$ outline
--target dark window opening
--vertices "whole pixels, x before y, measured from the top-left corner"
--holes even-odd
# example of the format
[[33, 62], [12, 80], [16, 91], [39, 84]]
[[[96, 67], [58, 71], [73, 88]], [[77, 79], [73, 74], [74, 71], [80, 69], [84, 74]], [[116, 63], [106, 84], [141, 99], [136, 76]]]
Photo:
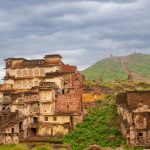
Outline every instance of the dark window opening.
[[53, 121], [56, 121], [57, 119], [57, 117], [55, 115], [53, 118]]
[[143, 136], [143, 133], [139, 133], [138, 136], [141, 136], [139, 137]]
[[143, 137], [143, 133], [138, 133], [137, 140], [139, 143], [143, 143], [144, 141]]
[[69, 109], [69, 105], [67, 105], [67, 109]]
[[63, 94], [65, 94], [65, 90], [63, 88], [62, 93]]
[[48, 117], [45, 117], [45, 121], [48, 121]]
[[21, 121], [19, 124], [19, 131], [22, 131], [23, 129], [23, 123]]
[[12, 133], [14, 133], [14, 128], [12, 128]]
[[38, 123], [38, 118], [37, 117], [33, 117], [33, 123]]

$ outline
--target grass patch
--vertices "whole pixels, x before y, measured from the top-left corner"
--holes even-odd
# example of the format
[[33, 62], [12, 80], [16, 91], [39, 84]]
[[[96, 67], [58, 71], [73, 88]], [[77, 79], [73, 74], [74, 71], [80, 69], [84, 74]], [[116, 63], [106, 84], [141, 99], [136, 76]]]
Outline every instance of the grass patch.
[[52, 150], [54, 149], [50, 148], [50, 145], [41, 145], [43, 146], [38, 146], [32, 150]]
[[5, 145], [1, 145], [0, 147], [0, 150], [28, 150], [26, 144], [9, 144]]
[[[27, 149], [28, 146], [27, 145], [29, 144], [27, 143], [21, 143], [19, 144], [14, 144], [0, 145], [0, 150], [28, 150], [28, 147]], [[51, 147], [53, 147], [53, 145], [48, 143], [32, 143], [35, 144], [35, 148], [32, 148], [32, 150], [55, 150]], [[58, 148], [58, 150], [66, 150], [66, 148]]]

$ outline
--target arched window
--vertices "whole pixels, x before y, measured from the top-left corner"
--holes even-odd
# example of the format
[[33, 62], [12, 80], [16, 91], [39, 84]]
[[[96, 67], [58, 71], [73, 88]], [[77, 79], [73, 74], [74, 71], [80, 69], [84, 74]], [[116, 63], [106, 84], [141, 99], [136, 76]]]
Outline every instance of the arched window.
[[39, 86], [39, 82], [37, 81], [35, 81], [34, 84], [34, 86]]
[[23, 70], [23, 77], [27, 77], [27, 70]]
[[31, 81], [28, 82], [29, 87], [33, 87], [33, 82]]
[[32, 77], [33, 75], [33, 70], [30, 69], [29, 72], [29, 77]]
[[40, 70], [36, 69], [34, 71], [34, 76], [39, 76], [39, 71]]
[[21, 81], [18, 81], [17, 84], [17, 88], [21, 88], [22, 85], [20, 84], [22, 84]]
[[40, 76], [45, 76], [45, 72], [44, 69], [40, 69]]
[[17, 77], [21, 77], [21, 70], [17, 70]]
[[25, 81], [23, 81], [23, 86], [26, 87], [27, 87], [27, 82]]

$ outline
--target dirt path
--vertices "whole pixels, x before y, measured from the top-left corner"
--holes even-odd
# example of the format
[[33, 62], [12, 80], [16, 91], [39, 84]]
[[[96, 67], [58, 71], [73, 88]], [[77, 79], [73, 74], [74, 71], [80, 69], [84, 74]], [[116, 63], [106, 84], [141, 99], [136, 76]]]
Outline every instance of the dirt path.
[[150, 85], [150, 80], [145, 78], [145, 77], [142, 76], [128, 69], [126, 65], [126, 61], [127, 61], [126, 57], [121, 57], [121, 66], [124, 72], [125, 72], [129, 77], [130, 75], [133, 80], [137, 80], [143, 82], [149, 83]]

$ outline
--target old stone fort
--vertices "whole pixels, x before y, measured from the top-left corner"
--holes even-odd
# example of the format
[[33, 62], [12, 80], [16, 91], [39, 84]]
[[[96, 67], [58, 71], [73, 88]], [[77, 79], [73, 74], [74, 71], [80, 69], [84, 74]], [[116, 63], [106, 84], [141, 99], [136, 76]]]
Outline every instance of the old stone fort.
[[62, 57], [58, 54], [53, 55], [46, 55], [43, 59], [29, 60], [22, 58], [9, 58], [5, 59], [6, 65], [5, 70], [4, 83], [0, 85], [0, 144], [14, 143], [35, 137], [61, 136], [68, 133], [75, 127], [76, 123], [81, 122], [83, 117], [82, 108], [82, 80], [83, 78], [75, 66], [66, 65], [62, 61]]

